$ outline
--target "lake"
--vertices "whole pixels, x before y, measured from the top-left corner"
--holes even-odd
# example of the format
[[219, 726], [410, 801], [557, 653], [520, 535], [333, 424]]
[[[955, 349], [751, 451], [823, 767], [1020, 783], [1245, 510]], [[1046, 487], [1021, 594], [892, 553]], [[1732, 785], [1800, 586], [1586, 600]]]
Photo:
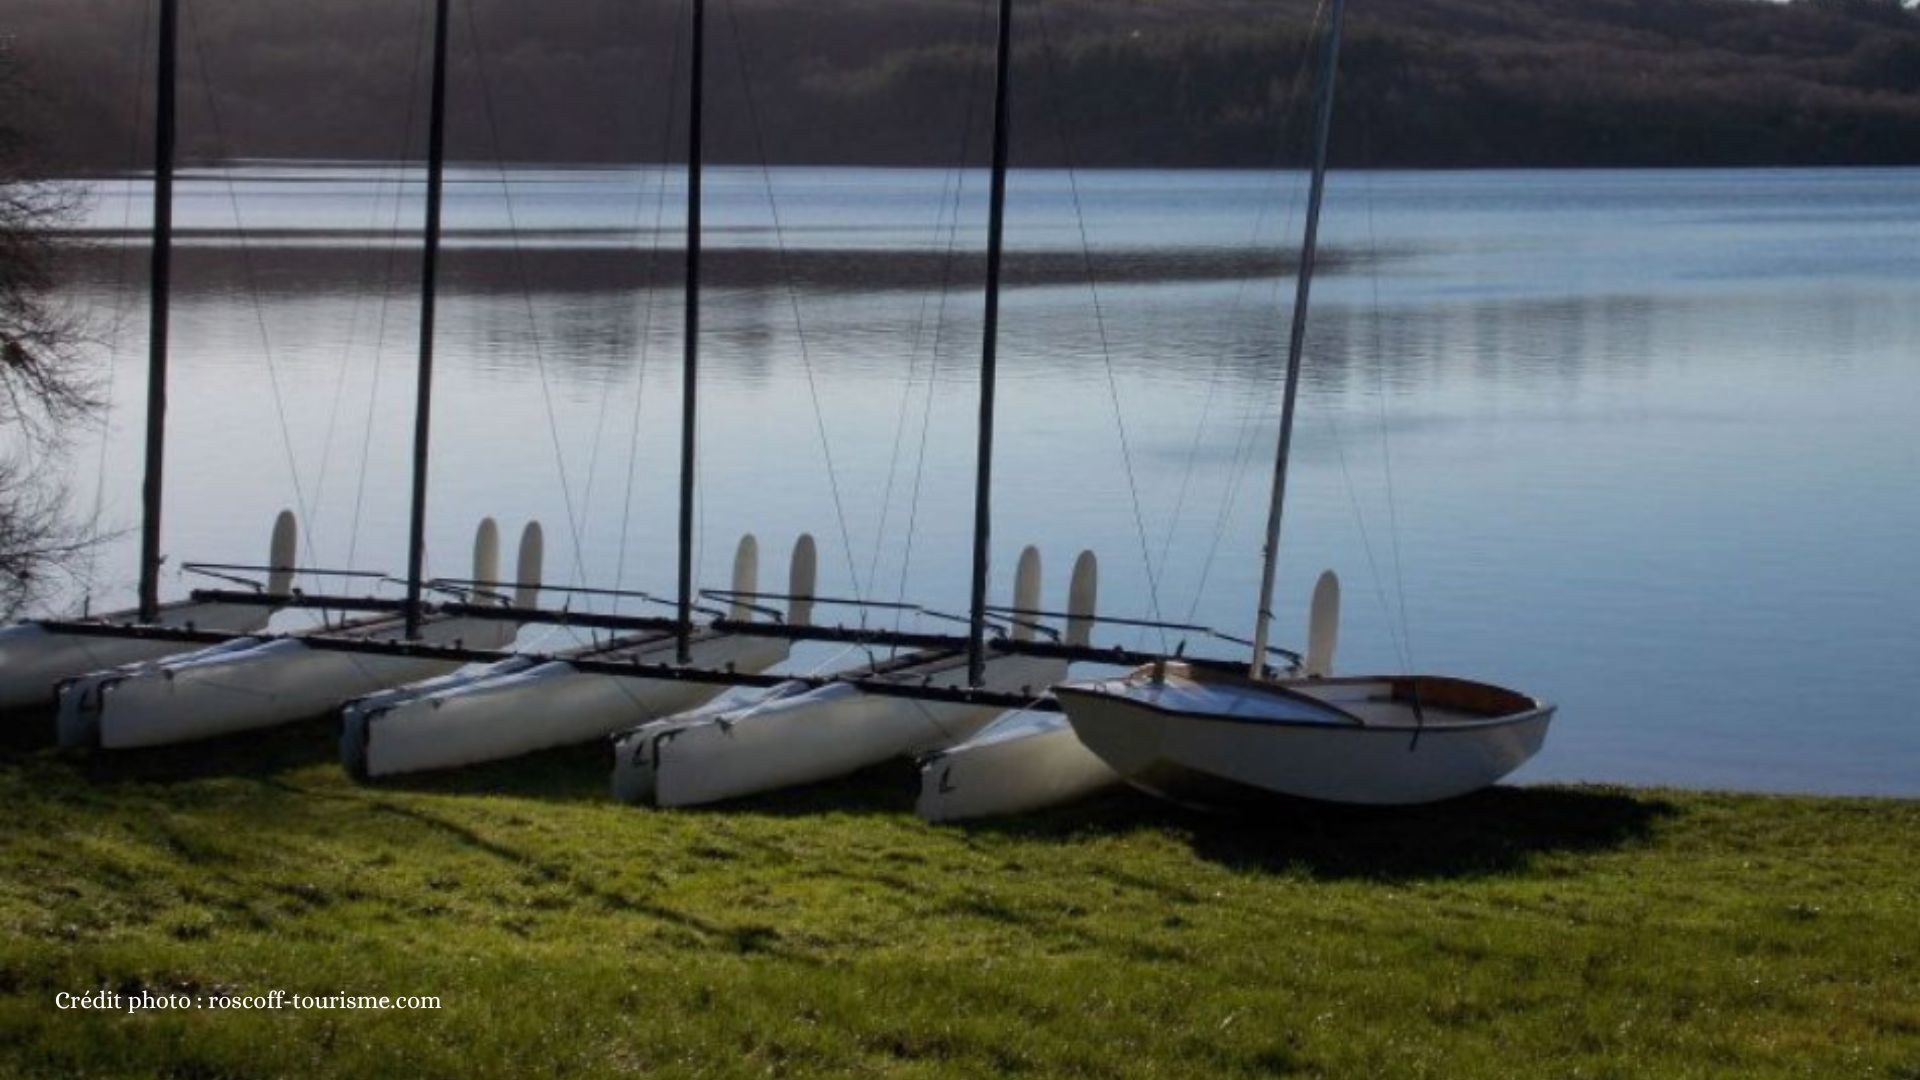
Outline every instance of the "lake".
[[[1547, 748], [1517, 779], [1920, 795], [1920, 170], [1334, 173], [1330, 182], [1281, 558], [1278, 640], [1297, 645], [1314, 576], [1332, 566], [1346, 585], [1339, 670], [1416, 668], [1502, 681], [1561, 705]], [[1003, 598], [1021, 545], [1041, 547], [1049, 603], [1064, 603], [1065, 572], [1082, 547], [1101, 556], [1101, 610], [1248, 631], [1257, 573], [1305, 179], [1243, 172], [1015, 172], [1010, 188], [993, 521], [994, 597]], [[819, 537], [824, 591], [964, 610], [970, 540], [985, 176], [931, 170], [710, 170], [700, 418], [699, 580], [720, 588], [740, 532], [761, 538], [765, 588], [782, 588], [786, 548], [802, 529]], [[460, 576], [477, 519], [545, 523], [551, 580], [671, 592], [678, 463], [681, 177], [659, 169], [458, 169], [448, 191], [429, 504], [429, 571]], [[417, 294], [418, 171], [383, 165], [256, 163], [188, 174], [180, 187], [164, 546], [171, 559], [259, 561], [273, 511], [300, 508], [305, 561], [404, 572]], [[95, 188], [73, 298], [99, 320], [113, 408], [107, 431], [80, 434], [68, 457], [76, 509], [107, 533], [138, 525], [144, 376], [146, 185], [108, 180]], [[92, 605], [131, 600], [135, 541], [124, 534], [98, 552]], [[796, 653], [797, 668], [848, 659], [823, 646]], [[1159, 634], [1113, 629], [1102, 640], [1158, 647]], [[193, 583], [170, 571], [169, 596]]]

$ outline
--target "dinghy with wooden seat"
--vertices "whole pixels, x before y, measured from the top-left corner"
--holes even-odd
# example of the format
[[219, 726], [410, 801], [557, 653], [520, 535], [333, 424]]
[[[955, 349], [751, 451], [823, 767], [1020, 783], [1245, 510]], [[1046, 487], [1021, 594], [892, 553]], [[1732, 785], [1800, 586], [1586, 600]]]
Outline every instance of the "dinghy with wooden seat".
[[1240, 673], [1163, 660], [1147, 664], [1122, 677], [1065, 684], [1053, 688], [1080, 741], [1131, 784], [1178, 801], [1217, 804], [1265, 794], [1360, 804], [1418, 804], [1459, 796], [1491, 785], [1531, 758], [1542, 745], [1555, 708], [1533, 697], [1489, 683], [1431, 675], [1277, 678], [1265, 662], [1294, 417], [1302, 366], [1340, 41], [1342, 0], [1328, 7], [1316, 113], [1316, 140], [1287, 354], [1286, 372], [1250, 664]]
[[[922, 764], [922, 787], [916, 810], [925, 821], [942, 822], [1027, 813], [1063, 805], [1124, 784], [1122, 775], [1080, 741], [1068, 719], [1058, 711], [1029, 711], [1003, 716], [970, 741], [928, 757]], [[1291, 675], [1329, 675], [1338, 631], [1339, 593], [1337, 580], [1330, 570], [1318, 581], [1311, 606], [1307, 652], [1289, 667]], [[1069, 642], [1086, 643], [1089, 623], [1069, 624]]]
[[[275, 610], [271, 605], [189, 600], [158, 605], [153, 618], [143, 624], [134, 608], [72, 621], [42, 620], [23, 622], [0, 630], [0, 712], [48, 709], [55, 704], [58, 685], [64, 680], [98, 670], [147, 661], [199, 649], [205, 642], [113, 633], [113, 627], [143, 625], [185, 630], [246, 633], [264, 628]], [[284, 510], [274, 519], [263, 591], [267, 597], [285, 597], [291, 593], [296, 555], [297, 528], [293, 512]]]
[[[601, 738], [659, 717], [698, 708], [726, 688], [719, 683], [579, 670], [574, 661], [658, 665], [678, 663], [678, 635], [662, 631], [632, 636], [537, 663], [518, 658], [486, 668], [350, 703], [344, 711], [341, 750], [344, 767], [358, 777], [373, 777], [470, 765]], [[687, 665], [713, 670], [758, 674], [788, 658], [791, 640], [700, 628], [689, 637]], [[790, 562], [787, 625], [804, 626], [810, 621], [818, 557], [813, 537], [803, 534], [795, 543]], [[734, 565], [730, 621], [752, 620], [754, 610], [747, 598], [758, 591], [758, 544], [750, 533], [739, 542]]]
[[1393, 805], [1426, 803], [1463, 795], [1493, 784], [1532, 757], [1543, 743], [1554, 708], [1534, 698], [1488, 683], [1438, 676], [1377, 676], [1273, 680], [1208, 671], [1172, 661], [1111, 679], [1055, 687], [1080, 741], [1134, 786], [1184, 804], [1225, 805], [1273, 794], [1345, 803]]
[[[1037, 697], [1065, 674], [1067, 661], [1050, 656], [995, 653], [974, 673], [966, 653], [956, 650], [922, 655], [862, 679], [812, 687], [785, 685], [741, 703], [650, 723], [618, 739], [613, 787], [617, 797], [668, 807], [698, 805], [837, 778], [893, 758], [927, 753], [967, 740], [1006, 709], [1004, 705], [902, 697], [883, 693], [886, 686], [988, 690]], [[1037, 610], [1040, 587], [1040, 554], [1030, 546], [1022, 553], [1016, 575], [1014, 609]], [[1091, 616], [1093, 560], [1090, 553], [1080, 557], [1086, 585], [1069, 598], [1074, 616]]]
[[[417, 644], [496, 650], [512, 643], [519, 625], [511, 620], [465, 616], [432, 616], [419, 620], [416, 634], [408, 636], [408, 618], [386, 616], [363, 619], [302, 635], [259, 639], [106, 673], [62, 688], [60, 718], [63, 742], [89, 744], [111, 749], [164, 745], [269, 727], [326, 714], [348, 698], [445, 673], [460, 666], [458, 660], [350, 648], [355, 644]], [[538, 523], [529, 523], [521, 537], [515, 606], [536, 605], [543, 540]], [[498, 530], [488, 518], [477, 531], [474, 553], [474, 580], [498, 581]], [[328, 641], [350, 647], [328, 649]]]

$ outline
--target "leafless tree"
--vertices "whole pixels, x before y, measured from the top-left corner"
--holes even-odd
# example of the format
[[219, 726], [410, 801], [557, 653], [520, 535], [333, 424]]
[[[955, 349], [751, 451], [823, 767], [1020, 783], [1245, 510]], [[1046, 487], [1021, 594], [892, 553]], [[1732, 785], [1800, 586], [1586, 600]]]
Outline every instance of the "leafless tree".
[[24, 140], [3, 118], [17, 116], [25, 100], [14, 59], [4, 41], [0, 41], [0, 615], [10, 616], [24, 606], [44, 597], [54, 584], [74, 571], [88, 544], [66, 515], [65, 487], [55, 467], [73, 435], [100, 407], [90, 370], [86, 320], [58, 294], [58, 236], [75, 221], [84, 205], [75, 189], [34, 177]]

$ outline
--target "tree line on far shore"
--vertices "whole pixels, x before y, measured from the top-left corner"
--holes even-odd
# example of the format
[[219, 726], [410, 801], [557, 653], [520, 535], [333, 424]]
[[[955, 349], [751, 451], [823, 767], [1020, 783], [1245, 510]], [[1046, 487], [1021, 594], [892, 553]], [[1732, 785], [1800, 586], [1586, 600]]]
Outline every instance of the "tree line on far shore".
[[[1335, 164], [1378, 167], [1827, 165], [1920, 163], [1920, 12], [1895, 0], [1353, 0], [1341, 68]], [[1301, 160], [1313, 8], [1300, 0], [1018, 0], [1013, 154], [1020, 165], [1262, 166]], [[984, 159], [992, 4], [986, 0], [709, 0], [708, 118], [714, 161], [947, 165]], [[275, 0], [219, 5], [186, 0], [181, 66], [183, 148], [192, 159], [417, 157], [422, 140], [426, 1], [342, 0], [322, 5]], [[457, 159], [568, 162], [680, 160], [685, 96], [685, 0], [456, 0], [450, 150]], [[37, 97], [20, 123], [37, 131], [55, 169], [136, 169], [144, 163], [151, 64], [148, 15], [115, 0], [2, 0]]]

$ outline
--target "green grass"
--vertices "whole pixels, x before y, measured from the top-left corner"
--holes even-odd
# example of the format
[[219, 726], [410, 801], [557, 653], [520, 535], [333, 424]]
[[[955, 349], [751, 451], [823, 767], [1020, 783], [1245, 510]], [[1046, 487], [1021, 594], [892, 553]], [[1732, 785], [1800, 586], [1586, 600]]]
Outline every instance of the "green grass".
[[[1286, 807], [1261, 820], [1209, 820], [1127, 795], [995, 827], [929, 827], [912, 816], [913, 772], [887, 767], [843, 783], [703, 812], [651, 812], [607, 801], [605, 751], [594, 748], [404, 785], [355, 786], [340, 775], [328, 729], [315, 724], [256, 739], [150, 753], [77, 757], [40, 749], [0, 753], [0, 1076], [646, 1075], [1588, 1077], [1691, 1076], [1920, 1077], [1920, 803], [1564, 788], [1504, 789], [1439, 807], [1385, 813]], [[57, 1012], [53, 995], [95, 988], [439, 994], [441, 1012]]]

